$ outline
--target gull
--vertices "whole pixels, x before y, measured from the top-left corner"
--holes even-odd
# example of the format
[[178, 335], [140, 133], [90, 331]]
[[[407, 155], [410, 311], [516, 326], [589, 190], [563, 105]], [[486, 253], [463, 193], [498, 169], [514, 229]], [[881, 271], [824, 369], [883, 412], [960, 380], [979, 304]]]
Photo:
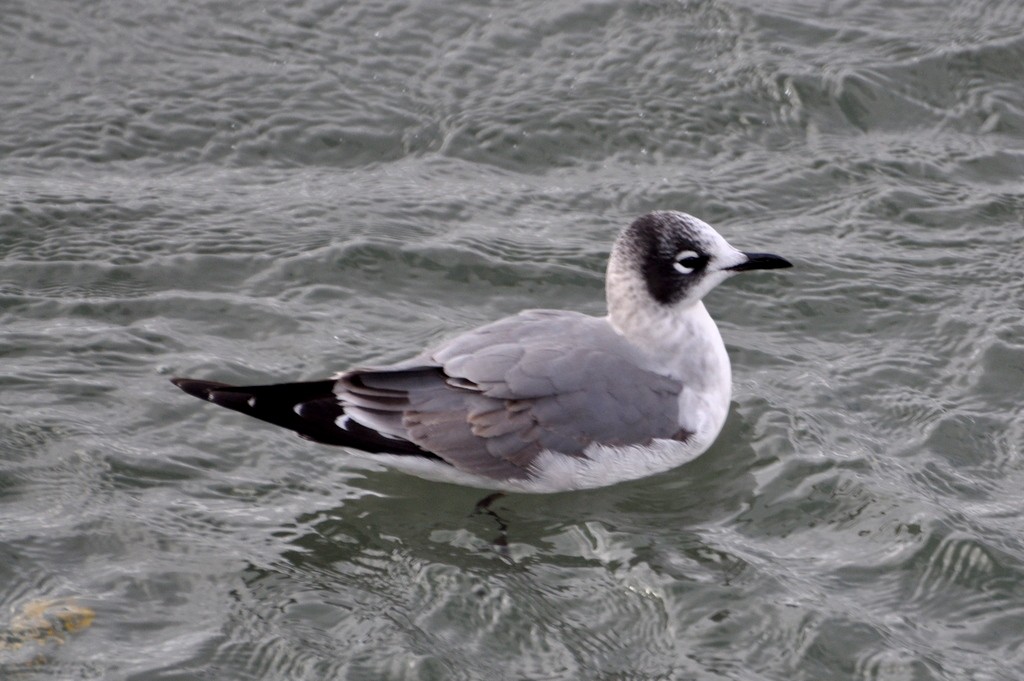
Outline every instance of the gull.
[[665, 472], [697, 457], [711, 446], [724, 425], [731, 397], [731, 366], [722, 337], [701, 299], [723, 280], [747, 270], [790, 268], [792, 263], [775, 254], [740, 252], [704, 221], [682, 212], [660, 211], [641, 216], [619, 234], [610, 254], [606, 277], [607, 315], [599, 317], [563, 310], [528, 310], [463, 333], [410, 359], [390, 365], [353, 368], [325, 380], [253, 386], [234, 386], [211, 381], [175, 377], [171, 382], [189, 394], [295, 432], [308, 440], [342, 447], [418, 477], [502, 492], [547, 493], [600, 487]]

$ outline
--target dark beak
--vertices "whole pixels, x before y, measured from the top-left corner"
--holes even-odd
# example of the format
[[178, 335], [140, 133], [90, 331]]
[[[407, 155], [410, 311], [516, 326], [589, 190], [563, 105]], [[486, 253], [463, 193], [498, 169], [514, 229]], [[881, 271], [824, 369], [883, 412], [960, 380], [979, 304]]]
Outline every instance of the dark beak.
[[789, 261], [777, 255], [766, 253], [749, 253], [745, 252], [744, 254], [748, 259], [744, 262], [726, 269], [733, 271], [742, 271], [762, 269], [772, 269], [789, 268], [793, 266]]

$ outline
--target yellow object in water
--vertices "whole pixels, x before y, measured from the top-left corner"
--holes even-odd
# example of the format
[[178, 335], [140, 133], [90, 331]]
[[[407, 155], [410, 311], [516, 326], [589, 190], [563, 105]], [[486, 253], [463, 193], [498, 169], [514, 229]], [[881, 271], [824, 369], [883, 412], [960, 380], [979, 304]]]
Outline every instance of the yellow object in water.
[[0, 630], [0, 650], [16, 650], [30, 644], [43, 645], [52, 642], [59, 644], [64, 642], [66, 634], [76, 634], [90, 627], [95, 619], [95, 612], [90, 608], [80, 605], [73, 599], [36, 599], [23, 604], [20, 609], [12, 618], [8, 627]]

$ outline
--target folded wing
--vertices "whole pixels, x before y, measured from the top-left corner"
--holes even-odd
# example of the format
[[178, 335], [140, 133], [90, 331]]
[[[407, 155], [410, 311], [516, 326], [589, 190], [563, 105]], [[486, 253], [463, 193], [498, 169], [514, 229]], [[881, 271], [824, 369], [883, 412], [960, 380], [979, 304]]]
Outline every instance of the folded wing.
[[468, 332], [430, 352], [397, 365], [350, 370], [330, 380], [262, 386], [235, 386], [191, 379], [172, 379], [185, 392], [293, 431], [318, 442], [357, 448], [372, 453], [417, 456], [440, 460], [461, 470], [497, 480], [527, 479], [538, 456], [547, 450], [557, 456], [584, 457], [588, 445], [643, 445], [658, 437], [685, 440], [690, 434], [678, 428], [679, 381], [645, 369], [643, 358], [605, 320], [570, 312], [529, 311]]
[[591, 443], [610, 445], [646, 444], [655, 438], [687, 438], [678, 425], [677, 400], [681, 387], [678, 381], [643, 369], [641, 358], [604, 320], [569, 312], [532, 311], [472, 331], [411, 362], [396, 366], [353, 370], [340, 375], [335, 390], [345, 418], [390, 438], [406, 441], [464, 471], [496, 479], [529, 478], [532, 463], [543, 450], [579, 458]]

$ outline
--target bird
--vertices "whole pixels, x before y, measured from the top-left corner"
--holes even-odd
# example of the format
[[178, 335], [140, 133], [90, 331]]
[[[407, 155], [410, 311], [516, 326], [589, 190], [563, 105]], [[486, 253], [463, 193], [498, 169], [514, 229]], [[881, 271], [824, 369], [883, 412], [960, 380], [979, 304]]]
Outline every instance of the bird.
[[682, 211], [655, 211], [639, 217], [621, 232], [611, 248], [606, 274], [606, 316], [593, 316], [570, 310], [530, 309], [468, 331], [402, 362], [353, 368], [321, 380], [244, 387], [190, 378], [171, 379], [183, 392], [294, 432], [307, 440], [340, 447], [418, 477], [504, 493], [550, 493], [601, 487], [665, 472], [696, 458], [710, 447], [724, 426], [731, 398], [731, 365], [720, 331], [701, 300], [717, 285], [737, 273], [793, 267], [791, 262], [776, 254], [738, 251], [707, 223]]

